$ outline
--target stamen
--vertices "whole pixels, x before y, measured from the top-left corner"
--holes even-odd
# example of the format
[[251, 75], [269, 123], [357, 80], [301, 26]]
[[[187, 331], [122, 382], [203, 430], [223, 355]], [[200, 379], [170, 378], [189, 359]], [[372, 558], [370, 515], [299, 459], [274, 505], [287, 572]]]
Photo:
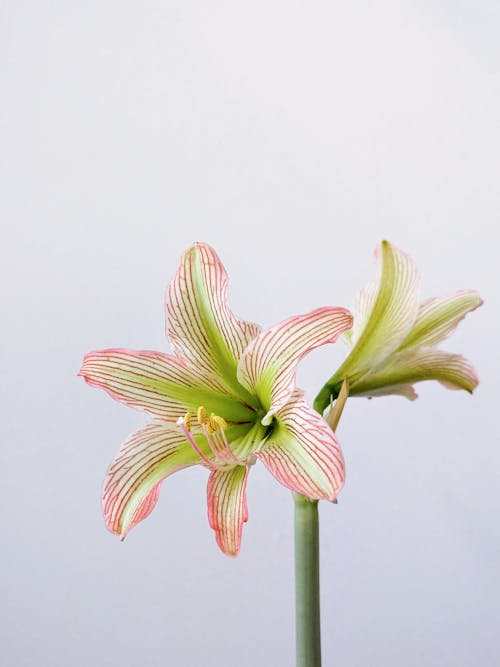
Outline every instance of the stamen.
[[216, 457], [217, 459], [218, 452], [217, 448], [214, 445], [214, 443], [210, 433], [207, 427], [207, 425], [202, 425], [202, 429], [208, 444], [215, 458]]
[[215, 422], [215, 417], [214, 413], [211, 413], [205, 424], [207, 430], [210, 434], [214, 433], [218, 430], [218, 426]]
[[180, 417], [177, 422], [180, 427], [184, 433], [188, 442], [196, 453], [207, 465], [212, 470], [216, 469], [214, 462], [209, 459], [201, 450], [190, 431], [187, 429], [187, 425], [182, 417]]
[[234, 453], [228, 441], [224, 432], [225, 431], [221, 429], [220, 434], [220, 439], [222, 442], [223, 448], [228, 455], [229, 453], [229, 460], [232, 460], [237, 463], [240, 464], [242, 463]]
[[193, 425], [192, 421], [193, 415], [189, 412], [178, 419], [177, 423], [181, 428], [187, 440], [193, 449], [203, 462], [212, 470], [220, 469], [226, 466], [243, 465], [244, 461], [240, 460], [233, 451], [227, 439], [225, 432], [228, 427], [226, 420], [213, 412], [208, 416], [205, 406], [199, 406], [196, 413], [196, 418], [203, 434], [210, 449], [213, 459], [204, 454], [191, 432]]
[[220, 429], [220, 430], [224, 431], [226, 430], [228, 426], [226, 421], [221, 417], [212, 413], [210, 416], [209, 425], [216, 431]]
[[203, 406], [199, 406], [197, 412], [197, 419], [199, 424], [201, 425], [206, 424], [208, 420], [206, 408]]

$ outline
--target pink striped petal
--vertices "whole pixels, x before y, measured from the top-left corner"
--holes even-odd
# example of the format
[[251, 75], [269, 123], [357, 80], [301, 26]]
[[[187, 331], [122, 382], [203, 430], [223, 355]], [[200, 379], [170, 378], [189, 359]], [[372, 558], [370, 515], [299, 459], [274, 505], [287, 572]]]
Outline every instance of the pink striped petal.
[[267, 412], [261, 423], [267, 425], [272, 421], [272, 417], [289, 399], [295, 387], [296, 366], [305, 354], [323, 344], [335, 342], [342, 333], [351, 327], [352, 321], [351, 313], [344, 308], [320, 308], [304, 315], [292, 317], [265, 331], [255, 338], [243, 354], [238, 367], [238, 379], [251, 393], [256, 393]]
[[231, 311], [227, 302], [228, 277], [224, 267], [214, 250], [206, 244], [197, 243], [184, 253], [181, 258], [178, 270], [168, 290], [166, 302], [167, 326], [167, 334], [177, 354], [205, 372], [215, 373], [222, 378], [228, 388], [238, 395], [244, 390], [236, 382], [236, 371], [237, 363], [246, 347], [258, 334], [261, 329], [257, 325], [239, 320]]
[[236, 556], [240, 549], [243, 524], [248, 518], [248, 512], [246, 498], [246, 487], [248, 472], [247, 466], [237, 465], [229, 469], [212, 471], [209, 478], [207, 488], [208, 515], [211, 528], [215, 531], [217, 543], [222, 551], [229, 556]]
[[333, 432], [323, 418], [306, 404], [300, 392], [295, 392], [289, 402], [276, 414], [277, 424], [269, 438], [257, 454], [276, 479], [286, 487], [311, 499], [324, 499], [335, 500], [344, 483], [344, 462], [341, 450]]
[[140, 521], [147, 517], [154, 507], [158, 498], [161, 483], [167, 476], [180, 469], [199, 463], [200, 459], [191, 446], [186, 443], [183, 433], [176, 427], [158, 422], [154, 422], [133, 434], [123, 445], [117, 457], [110, 467], [105, 482], [103, 492], [103, 511], [107, 528], [112, 532], [123, 537]]
[[158, 500], [163, 480], [156, 484], [150, 492], [145, 497], [134, 512], [127, 527], [127, 533], [131, 531], [136, 525], [149, 516], [149, 515], [155, 507]]
[[393, 355], [389, 361], [375, 371], [364, 376], [351, 390], [350, 395], [378, 396], [377, 395], [397, 394], [404, 395], [411, 400], [418, 397], [409, 385], [417, 382], [429, 380], [437, 380], [447, 388], [452, 389], [462, 389], [472, 393], [479, 382], [472, 366], [463, 356], [449, 353], [430, 347], [409, 348]]
[[229, 397], [221, 385], [214, 377], [188, 366], [176, 357], [152, 351], [136, 351], [121, 349], [108, 349], [91, 352], [85, 356], [82, 367], [79, 373], [89, 385], [103, 388], [115, 399], [135, 408], [143, 410], [156, 417], [173, 422], [188, 411], [195, 411], [201, 405], [218, 414], [224, 414], [226, 419], [238, 421], [251, 418], [252, 412], [232, 397]]
[[449, 336], [466, 315], [482, 305], [483, 301], [479, 295], [473, 290], [460, 291], [450, 296], [429, 299], [422, 303], [419, 309], [417, 318], [411, 330], [399, 348], [401, 350], [417, 346], [434, 346]]

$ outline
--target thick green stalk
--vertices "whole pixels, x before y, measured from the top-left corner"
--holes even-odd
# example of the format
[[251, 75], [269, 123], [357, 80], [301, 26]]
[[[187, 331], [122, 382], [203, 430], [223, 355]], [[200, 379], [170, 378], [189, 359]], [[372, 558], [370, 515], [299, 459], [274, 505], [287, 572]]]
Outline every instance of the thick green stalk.
[[[295, 573], [296, 595], [296, 667], [321, 667], [320, 597], [319, 556], [319, 532], [318, 501], [309, 499], [295, 492], [294, 496], [295, 512]], [[345, 376], [341, 386], [335, 396], [336, 400], [331, 406], [325, 419], [335, 433], [349, 394], [349, 378]]]
[[320, 607], [319, 574], [319, 536], [318, 501], [312, 501], [299, 494], [294, 494], [295, 510], [295, 573], [296, 595], [296, 667], [321, 667]]

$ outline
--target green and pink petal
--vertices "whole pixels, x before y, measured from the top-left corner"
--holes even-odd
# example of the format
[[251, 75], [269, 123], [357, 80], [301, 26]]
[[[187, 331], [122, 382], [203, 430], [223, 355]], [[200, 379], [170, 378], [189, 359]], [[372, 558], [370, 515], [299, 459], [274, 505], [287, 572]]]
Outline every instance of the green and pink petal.
[[186, 360], [206, 374], [216, 374], [222, 381], [228, 390], [239, 395], [243, 390], [236, 381], [236, 370], [238, 362], [245, 349], [261, 330], [259, 326], [239, 319], [232, 313], [227, 301], [228, 278], [225, 268], [214, 250], [208, 244], [196, 243], [183, 254], [176, 274], [169, 287], [166, 300], [167, 335], [177, 355]]
[[227, 420], [241, 421], [252, 417], [252, 411], [229, 395], [216, 377], [191, 367], [175, 356], [151, 351], [137, 351], [122, 349], [108, 349], [91, 352], [86, 355], [79, 373], [89, 385], [99, 387], [105, 390], [115, 399], [131, 407], [145, 411], [153, 416], [173, 423], [188, 411], [196, 411], [200, 405], [204, 405], [208, 411], [226, 415]]
[[309, 407], [299, 391], [295, 391], [290, 400], [276, 415], [276, 424], [270, 436], [257, 453], [258, 458], [262, 461], [278, 481], [288, 488], [311, 499], [322, 499], [335, 500], [344, 483], [345, 475], [343, 456], [340, 447], [332, 430], [321, 416]]
[[177, 427], [154, 422], [134, 433], [124, 444], [117, 457], [110, 467], [105, 482], [103, 492], [103, 511], [107, 529], [123, 538], [138, 523], [148, 516], [154, 507], [158, 498], [161, 482], [173, 472], [200, 463], [199, 457], [190, 445], [186, 443], [183, 435]]
[[248, 512], [246, 498], [246, 487], [248, 472], [248, 467], [243, 465], [237, 465], [227, 469], [212, 471], [207, 484], [207, 494], [208, 514], [210, 526], [215, 532], [217, 544], [226, 555], [236, 556], [240, 549], [243, 524], [248, 520]]
[[341, 334], [352, 326], [352, 315], [344, 308], [321, 308], [303, 315], [292, 317], [265, 331], [255, 338], [243, 354], [238, 367], [238, 379], [249, 391], [257, 395], [262, 405], [268, 411], [262, 420], [262, 424], [267, 425], [271, 423], [273, 415], [285, 405], [295, 388], [295, 377], [298, 363], [307, 353], [324, 344], [335, 342]]

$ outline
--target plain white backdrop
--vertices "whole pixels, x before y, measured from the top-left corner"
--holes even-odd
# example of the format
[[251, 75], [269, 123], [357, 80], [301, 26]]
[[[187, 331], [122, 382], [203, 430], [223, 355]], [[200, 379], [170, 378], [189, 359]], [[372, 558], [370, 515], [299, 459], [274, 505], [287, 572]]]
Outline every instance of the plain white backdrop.
[[[294, 660], [292, 499], [260, 465], [253, 469], [248, 488], [249, 516], [240, 557], [230, 560], [218, 551], [206, 518], [204, 469], [196, 468], [175, 475], [165, 482], [157, 510], [122, 543], [105, 530], [99, 506], [103, 474], [124, 438], [147, 420], [75, 377], [86, 351], [113, 346], [169, 351], [164, 336], [163, 295], [182, 251], [197, 239], [215, 246], [231, 274], [230, 299], [236, 314], [266, 326], [321, 305], [351, 306], [355, 292], [374, 275], [373, 248], [384, 237], [415, 257], [424, 278], [423, 297], [476, 287], [486, 304], [468, 318], [443, 348], [465, 354], [474, 364], [482, 382], [474, 396], [423, 383], [415, 404], [400, 398], [350, 400], [339, 429], [349, 475], [338, 506], [321, 506], [323, 646], [325, 667], [492, 667], [500, 663], [498, 624], [500, 586], [498, 373], [498, 278], [500, 142], [500, 5], [493, 1], [326, 2], [146, 0], [140, 2], [3, 0], [0, 4], [0, 52], [2, 376], [1, 462], [2, 514], [0, 650], [5, 667], [291, 666]], [[311, 398], [344, 357], [341, 343], [312, 354], [300, 367], [299, 382]]]

